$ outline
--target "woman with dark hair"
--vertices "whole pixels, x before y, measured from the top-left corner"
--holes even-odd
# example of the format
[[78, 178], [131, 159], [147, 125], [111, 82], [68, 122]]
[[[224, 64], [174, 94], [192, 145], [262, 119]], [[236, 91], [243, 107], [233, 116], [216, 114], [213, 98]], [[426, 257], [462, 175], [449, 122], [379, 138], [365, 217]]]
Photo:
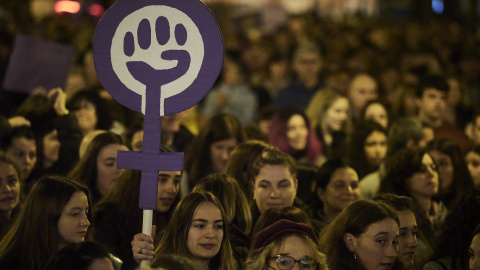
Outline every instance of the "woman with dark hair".
[[36, 93], [29, 96], [17, 109], [16, 114], [23, 116], [30, 121], [32, 129], [37, 139], [38, 158], [37, 177], [47, 174], [66, 174], [78, 160], [77, 156], [78, 147], [82, 138], [82, 134], [77, 124], [75, 116], [66, 109], [66, 104], [67, 94], [60, 88], [55, 88], [50, 90], [45, 94]]
[[378, 169], [379, 166], [385, 158], [387, 153], [387, 133], [381, 125], [373, 121], [369, 120], [359, 122], [353, 131], [349, 140], [348, 158], [354, 165], [360, 179], [361, 179], [368, 174]]
[[253, 162], [264, 150], [272, 146], [264, 142], [255, 140], [250, 140], [239, 144], [234, 148], [227, 163], [226, 173], [235, 179], [239, 184], [241, 189], [243, 190], [248, 201], [252, 200], [253, 196], [253, 185], [249, 172]]
[[234, 270], [238, 268], [233, 258], [231, 246], [229, 241], [228, 224], [226, 220], [226, 216], [221, 203], [215, 196], [207, 192], [192, 192], [182, 199], [177, 206], [167, 227], [155, 251], [152, 238], [144, 234], [136, 234], [132, 243], [132, 249], [134, 257], [138, 262], [141, 260], [151, 260], [155, 254], [171, 254], [189, 258], [194, 261], [196, 269]]
[[384, 193], [372, 199], [375, 201], [384, 203], [392, 207], [396, 210], [399, 220], [399, 227], [398, 256], [399, 261], [403, 266], [403, 270], [411, 270], [422, 269], [423, 266], [428, 258], [431, 254], [430, 250], [425, 250], [426, 246], [424, 243], [423, 236], [419, 234], [415, 216], [413, 212], [414, 207], [413, 205], [413, 201], [410, 197], [404, 196], [400, 196], [393, 194], [388, 194]]
[[211, 174], [201, 179], [194, 188], [192, 192], [210, 192], [221, 201], [225, 211], [225, 215], [229, 229], [229, 235], [234, 257], [237, 262], [243, 262], [246, 258], [250, 245], [250, 239], [249, 235], [252, 227], [252, 219], [247, 199], [242, 192], [238, 192], [241, 190], [237, 181], [231, 177], [225, 174]]
[[246, 139], [241, 125], [237, 118], [230, 114], [219, 114], [210, 119], [191, 143], [189, 150], [185, 152], [185, 162], [184, 160], [186, 174], [182, 184], [182, 192], [188, 193], [201, 178], [211, 173], [221, 173], [225, 172], [227, 163], [231, 153], [237, 144], [241, 143]]
[[72, 96], [67, 105], [69, 110], [73, 111], [77, 119], [78, 125], [83, 135], [84, 136], [90, 132], [97, 129], [110, 130], [113, 124], [113, 119], [108, 102], [100, 96], [98, 92], [93, 90], [83, 90], [77, 92]]
[[37, 162], [37, 148], [36, 139], [30, 127], [26, 126], [17, 126], [10, 129], [7, 133], [2, 142], [2, 147], [8, 157], [12, 159], [16, 163], [20, 170], [20, 179], [22, 183], [22, 196], [27, 194], [33, 184], [34, 180], [31, 176]]
[[[118, 179], [115, 184], [115, 188], [110, 190], [95, 207], [94, 222], [92, 233], [92, 238], [104, 245], [116, 256], [120, 258], [123, 262], [122, 269], [133, 269], [137, 264], [132, 256], [131, 245], [131, 240], [136, 233], [142, 230], [143, 211], [138, 206], [140, 190], [140, 183], [141, 175], [140, 171], [134, 170], [126, 170]], [[157, 198], [157, 206], [154, 212], [153, 219], [153, 224], [155, 224], [155, 235], [160, 236], [162, 231], [166, 228], [171, 218], [173, 211], [180, 200], [180, 189], [181, 171], [159, 171], [158, 175]], [[161, 147], [164, 152], [171, 152], [169, 148]]]
[[84, 241], [91, 220], [90, 201], [89, 191], [86, 187], [66, 178], [54, 176], [45, 176], [37, 181], [29, 194], [17, 219], [0, 243], [0, 269], [28, 269], [33, 270], [42, 269], [48, 260], [60, 249], [71, 243], [76, 243]]
[[310, 121], [303, 110], [298, 108], [286, 108], [280, 110], [274, 115], [269, 132], [269, 138], [270, 144], [277, 147], [282, 151], [292, 156], [297, 162], [307, 162], [318, 166], [322, 164], [324, 160], [322, 153], [322, 147], [310, 125]]
[[441, 234], [437, 237], [433, 255], [430, 261], [424, 266], [424, 270], [446, 269], [455, 270], [464, 270], [468, 269], [468, 260], [469, 262], [468, 251], [471, 237], [475, 229], [480, 223], [480, 188], [474, 188], [464, 194], [453, 204], [450, 212], [443, 223]]
[[349, 109], [349, 102], [347, 98], [335, 91], [326, 89], [326, 90], [318, 91], [312, 99], [306, 111], [307, 115], [311, 121], [311, 125], [315, 130], [318, 137], [323, 147], [325, 156], [330, 159], [343, 156], [344, 143], [348, 134], [350, 133], [351, 125], [351, 117]]
[[454, 201], [463, 196], [465, 192], [473, 187], [473, 181], [466, 165], [460, 148], [457, 143], [451, 140], [443, 138], [444, 139], [434, 139], [427, 144], [426, 148], [437, 164], [440, 183], [438, 197], [449, 209]]
[[60, 250], [51, 258], [43, 269], [46, 270], [90, 270], [95, 269], [110, 270], [114, 270], [114, 260], [105, 248], [100, 244], [95, 242], [85, 241], [86, 242], [75, 243], [68, 245]]
[[376, 99], [375, 100], [371, 100], [366, 103], [362, 109], [361, 114], [361, 119], [366, 120], [371, 120], [376, 122], [382, 126], [385, 130], [388, 130], [390, 121], [389, 114], [389, 109], [387, 105], [383, 101]]
[[352, 270], [363, 269], [367, 270], [384, 269], [401, 269], [395, 262], [397, 255], [396, 251], [398, 242], [399, 228], [399, 223], [397, 215], [393, 209], [385, 204], [366, 200], [360, 200], [350, 205], [342, 212], [323, 230], [319, 240], [319, 245], [321, 249], [327, 257], [327, 262], [329, 270]]
[[317, 176], [315, 194], [313, 195], [314, 199], [310, 204], [310, 208], [316, 210], [313, 214], [313, 218], [329, 223], [341, 212], [349, 205], [357, 201], [360, 195], [359, 182], [358, 174], [357, 173], [350, 162], [345, 159], [332, 159], [323, 164]]
[[[30, 121], [32, 130], [35, 136], [37, 144], [37, 165], [32, 177], [36, 179], [48, 173], [67, 173], [72, 165], [72, 161], [76, 161], [76, 159], [72, 160], [69, 164], [60, 164], [63, 162], [56, 163], [59, 159], [61, 144], [59, 140], [59, 133], [67, 135], [70, 142], [66, 144], [69, 145], [68, 151], [74, 150], [70, 141], [77, 139], [74, 145], [78, 147], [80, 137], [74, 135], [79, 135], [77, 130], [74, 129], [74, 123], [65, 113], [69, 111], [56, 112], [54, 108], [54, 101], [44, 95], [36, 94], [28, 97], [17, 110], [16, 114], [23, 116]], [[55, 91], [57, 95], [65, 94], [59, 89]], [[67, 166], [67, 168], [63, 167], [60, 165]], [[77, 131], [77, 134], [71, 135]]]
[[93, 206], [110, 190], [122, 171], [117, 168], [117, 151], [122, 150], [129, 151], [124, 140], [121, 136], [111, 132], [107, 132], [98, 135], [92, 140], [85, 153], [70, 173], [69, 176], [80, 183], [85, 184], [90, 190], [92, 194]]
[[21, 208], [20, 201], [20, 195], [21, 191], [20, 186], [20, 170], [13, 160], [6, 156], [4, 152], [0, 152], [0, 240], [8, 230], [13, 222], [18, 216]]
[[391, 193], [412, 198], [414, 202], [414, 211], [418, 227], [420, 231], [425, 237], [429, 245], [433, 246], [434, 240], [447, 214], [447, 210], [443, 203], [435, 201], [435, 197], [438, 192], [439, 181], [438, 177], [437, 166], [431, 156], [422, 148], [413, 148], [411, 149], [405, 149], [401, 150], [386, 161], [385, 174], [381, 180], [379, 194], [386, 193]]
[[475, 146], [468, 151], [465, 157], [465, 161], [467, 165], [468, 169], [473, 181], [475, 187], [476, 186], [480, 186], [480, 144], [479, 146]]

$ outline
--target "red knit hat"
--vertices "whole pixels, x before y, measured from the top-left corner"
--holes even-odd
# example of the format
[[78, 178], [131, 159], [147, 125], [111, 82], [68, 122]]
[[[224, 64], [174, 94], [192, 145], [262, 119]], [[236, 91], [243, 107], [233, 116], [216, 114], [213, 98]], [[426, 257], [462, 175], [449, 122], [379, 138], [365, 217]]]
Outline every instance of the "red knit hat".
[[265, 228], [257, 233], [253, 241], [247, 258], [250, 258], [253, 254], [254, 251], [260, 248], [269, 244], [278, 236], [289, 233], [299, 233], [304, 235], [312, 239], [317, 244], [317, 237], [310, 225], [304, 223], [300, 223], [294, 222], [286, 219], [282, 219]]

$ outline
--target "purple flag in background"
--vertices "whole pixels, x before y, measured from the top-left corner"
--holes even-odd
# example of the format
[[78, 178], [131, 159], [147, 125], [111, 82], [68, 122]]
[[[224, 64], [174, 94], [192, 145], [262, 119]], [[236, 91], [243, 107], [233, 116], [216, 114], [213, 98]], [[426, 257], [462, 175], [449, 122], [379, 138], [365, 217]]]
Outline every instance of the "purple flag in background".
[[35, 87], [41, 86], [47, 89], [51, 89], [57, 87], [64, 87], [69, 73], [73, 58], [74, 52], [74, 47], [72, 46], [36, 39], [38, 38], [17, 34], [14, 47], [10, 60], [3, 87], [8, 90], [26, 93], [30, 93]]

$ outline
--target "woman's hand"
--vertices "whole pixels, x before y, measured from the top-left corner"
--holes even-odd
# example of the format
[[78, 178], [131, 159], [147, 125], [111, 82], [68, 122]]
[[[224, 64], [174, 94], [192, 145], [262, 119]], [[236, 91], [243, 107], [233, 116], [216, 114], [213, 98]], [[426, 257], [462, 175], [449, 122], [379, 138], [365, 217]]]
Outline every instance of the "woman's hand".
[[8, 122], [11, 127], [23, 126], [23, 125], [31, 127], [31, 122], [22, 116], [15, 116], [8, 119]]
[[61, 88], [56, 88], [52, 89], [48, 92], [47, 97], [52, 100], [53, 100], [53, 108], [57, 114], [58, 115], [60, 116], [68, 114], [70, 112], [66, 109], [66, 105], [67, 95]]
[[155, 226], [156, 225], [152, 226], [152, 237], [149, 236], [143, 233], [136, 234], [133, 239], [131, 243], [132, 247], [133, 256], [137, 263], [139, 263], [143, 260], [152, 260], [155, 253], [153, 243], [153, 239], [155, 235]]

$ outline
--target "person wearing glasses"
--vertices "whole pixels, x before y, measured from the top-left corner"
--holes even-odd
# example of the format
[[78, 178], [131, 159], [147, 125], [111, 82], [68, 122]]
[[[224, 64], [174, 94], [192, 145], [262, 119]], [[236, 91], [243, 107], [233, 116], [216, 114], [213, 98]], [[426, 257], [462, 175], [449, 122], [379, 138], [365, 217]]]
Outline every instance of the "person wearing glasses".
[[285, 219], [281, 219], [257, 233], [252, 243], [248, 257], [243, 269], [248, 270], [257, 270], [278, 269], [283, 270], [298, 269], [309, 269], [326, 270], [325, 255], [322, 254], [317, 243], [317, 238], [311, 226], [304, 223], [299, 223], [291, 221]]

